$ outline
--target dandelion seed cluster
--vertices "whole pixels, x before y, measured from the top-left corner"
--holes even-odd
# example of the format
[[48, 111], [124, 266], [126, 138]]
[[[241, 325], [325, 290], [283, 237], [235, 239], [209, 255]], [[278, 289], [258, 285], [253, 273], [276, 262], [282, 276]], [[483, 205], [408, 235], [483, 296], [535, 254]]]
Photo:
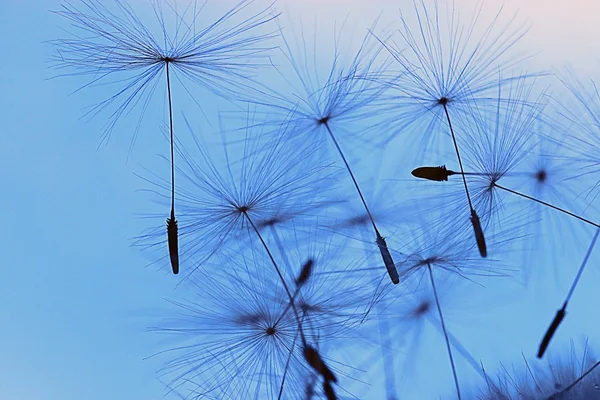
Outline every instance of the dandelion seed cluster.
[[[165, 102], [168, 178], [154, 164], [139, 175], [149, 194], [171, 212], [149, 216], [153, 224], [134, 241], [177, 276], [177, 299], [170, 299], [169, 315], [150, 330], [168, 335], [173, 345], [155, 355], [166, 360], [160, 374], [169, 394], [188, 399], [400, 399], [411, 393], [430, 399], [423, 371], [431, 368], [444, 389], [454, 388], [449, 398], [508, 399], [600, 399], [600, 371], [586, 350], [582, 361], [551, 361], [548, 373], [527, 366], [529, 380], [523, 384], [503, 367], [496, 378], [490, 374], [489, 354], [484, 362], [461, 335], [478, 324], [468, 321], [484, 303], [488, 289], [512, 280], [541, 292], [553, 268], [573, 272], [559, 280], [566, 283], [566, 299], [557, 301], [555, 318], [539, 325], [539, 347], [523, 350], [539, 357], [565, 339], [559, 328], [568, 323], [568, 305], [579, 284], [585, 284], [600, 226], [594, 213], [600, 127], [600, 96], [594, 82], [579, 80], [571, 68], [558, 74], [530, 68], [530, 54], [518, 52], [528, 29], [504, 9], [485, 18], [483, 2], [470, 12], [460, 12], [452, 0], [403, 1], [393, 29], [384, 29], [380, 20], [367, 28], [358, 44], [344, 41], [348, 26], [323, 32], [287, 21], [276, 5], [244, 0], [227, 8], [217, 2], [154, 2], [150, 13], [121, 1], [80, 0], [61, 4], [57, 14], [71, 23], [71, 36], [51, 41], [55, 48], [53, 64], [67, 75], [92, 77], [76, 91], [108, 87], [116, 89], [90, 109], [87, 115], [107, 118], [103, 138], [129, 131], [134, 144], [139, 133], [158, 136], [160, 128], [147, 125], [147, 111], [157, 102]], [[567, 230], [580, 239], [581, 248], [560, 249], [561, 243], [547, 241], [549, 229]], [[488, 338], [489, 347], [502, 347], [497, 338]], [[567, 258], [554, 255], [551, 251], [572, 252]], [[575, 257], [580, 264], [563, 267]]]

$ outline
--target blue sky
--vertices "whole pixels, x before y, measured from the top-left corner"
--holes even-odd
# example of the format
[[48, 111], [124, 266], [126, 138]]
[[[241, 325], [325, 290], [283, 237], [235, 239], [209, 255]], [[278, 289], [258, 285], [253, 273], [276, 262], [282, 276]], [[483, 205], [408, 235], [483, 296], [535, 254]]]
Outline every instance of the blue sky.
[[[4, 191], [0, 201], [4, 226], [0, 234], [3, 251], [0, 318], [5, 326], [0, 333], [0, 397], [18, 400], [41, 399], [160, 399], [165, 386], [155, 378], [161, 360], [145, 358], [163, 349], [161, 340], [144, 330], [164, 316], [164, 297], [173, 297], [178, 278], [152, 264], [156, 256], [131, 246], [133, 238], [150, 225], [138, 215], [161, 212], [148, 195], [138, 191], [144, 185], [135, 174], [154, 167], [158, 154], [166, 155], [166, 143], [154, 121], [161, 122], [165, 104], [162, 99], [151, 105], [155, 111], [131, 153], [128, 148], [131, 136], [116, 134], [107, 145], [100, 145], [103, 120], [82, 120], [83, 108], [98, 100], [93, 93], [69, 94], [83, 82], [80, 78], [47, 80], [55, 74], [47, 65], [52, 49], [45, 41], [64, 35], [59, 29], [69, 27], [47, 9], [57, 9], [57, 2], [36, 0], [24, 2], [11, 0], [0, 3], [0, 36], [5, 38], [0, 72], [2, 132], [0, 138], [0, 170]], [[558, 237], [566, 250], [553, 267], [536, 265], [535, 259], [530, 267], [558, 271], [558, 283], [553, 273], [538, 272], [541, 279], [526, 289], [510, 281], [493, 284], [493, 290], [482, 293], [475, 289], [459, 290], [456, 300], [474, 307], [473, 313], [457, 311], [451, 330], [473, 354], [495, 368], [495, 362], [521, 363], [521, 351], [532, 353], [563, 296], [593, 231], [583, 228], [576, 238]], [[530, 20], [532, 28], [525, 40], [525, 50], [540, 54], [530, 67], [562, 66], [566, 61], [586, 72], [599, 60], [590, 38], [599, 33], [587, 1], [571, 1], [567, 7], [561, 2], [506, 2], [509, 13], [520, 8], [520, 17]], [[326, 31], [349, 13], [357, 30], [367, 28], [382, 9], [389, 10], [382, 16], [383, 27], [393, 23], [398, 2], [383, 0], [369, 2], [355, 1], [280, 1], [278, 8], [289, 13], [282, 21], [312, 20], [319, 6], [318, 26]], [[589, 313], [600, 305], [597, 292], [599, 249], [569, 307], [569, 316], [552, 343], [558, 348], [567, 348], [569, 339], [589, 335], [592, 344], [600, 340], [599, 324]], [[420, 376], [435, 375], [436, 386], [423, 379], [405, 394], [451, 395], [453, 387], [440, 335], [429, 332], [421, 337], [420, 365], [413, 366]], [[143, 15], [151, 16], [151, 8], [141, 0], [130, 3]], [[464, 372], [465, 380], [477, 385], [477, 377], [471, 371]], [[205, 99], [206, 113], [212, 112], [210, 97]], [[494, 313], [488, 313], [483, 304], [493, 304]], [[470, 3], [457, 1], [458, 7], [468, 9]], [[470, 368], [461, 361], [458, 365], [464, 371]], [[479, 293], [482, 297], [474, 300], [471, 293]]]

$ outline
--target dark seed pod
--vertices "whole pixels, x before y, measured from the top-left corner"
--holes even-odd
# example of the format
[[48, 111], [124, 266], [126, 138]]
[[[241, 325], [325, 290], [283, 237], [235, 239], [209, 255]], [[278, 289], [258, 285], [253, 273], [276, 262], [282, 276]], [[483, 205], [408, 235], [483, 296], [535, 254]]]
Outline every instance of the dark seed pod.
[[557, 312], [552, 322], [548, 328], [540, 344], [539, 349], [537, 355], [538, 358], [542, 358], [549, 345], [550, 341], [554, 335], [560, 324], [564, 318], [566, 314], [565, 306], [559, 310]]
[[326, 365], [320, 356], [317, 350], [310, 345], [306, 344], [303, 351], [305, 359], [310, 366], [318, 373], [322, 376], [325, 381], [337, 383], [337, 378], [333, 373]]
[[178, 230], [177, 221], [175, 218], [174, 212], [172, 211], [171, 216], [167, 221], [168, 246], [170, 258], [173, 274], [179, 274], [179, 267], [178, 244]]
[[394, 284], [399, 284], [399, 276], [396, 267], [389, 250], [386, 242], [384, 238], [377, 231], [377, 237], [376, 242], [380, 250], [381, 255], [384, 261], [385, 266], [389, 275], [391, 279]]
[[326, 396], [327, 400], [337, 400], [337, 397], [334, 390], [332, 385], [331, 385], [330, 381], [326, 380], [324, 380], [323, 385], [323, 389], [324, 393]]
[[480, 220], [475, 210], [473, 208], [471, 211], [471, 222], [473, 226], [475, 236], [477, 244], [481, 257], [487, 257], [487, 248], [484, 234], [481, 225]]
[[420, 167], [415, 169], [410, 173], [414, 176], [418, 178], [430, 180], [435, 181], [448, 181], [448, 177], [455, 174], [454, 172], [446, 169], [445, 165], [441, 166], [435, 167]]
[[308, 259], [305, 263], [302, 268], [300, 274], [296, 280], [296, 283], [298, 287], [300, 287], [305, 284], [308, 279], [310, 278], [312, 271], [312, 270], [314, 263], [313, 259]]

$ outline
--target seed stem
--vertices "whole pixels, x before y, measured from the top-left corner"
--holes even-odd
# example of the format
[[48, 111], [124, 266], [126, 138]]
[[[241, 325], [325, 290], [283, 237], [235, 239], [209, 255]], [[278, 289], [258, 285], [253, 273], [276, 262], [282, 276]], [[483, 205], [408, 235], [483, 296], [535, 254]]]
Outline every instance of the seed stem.
[[451, 365], [453, 375], [457, 393], [458, 400], [461, 400], [461, 395], [457, 375], [455, 365], [453, 358], [452, 351], [449, 339], [440, 304], [433, 274], [432, 269], [430, 264], [428, 264], [428, 269], [431, 283], [437, 308], [439, 315], [442, 328], [445, 339], [448, 354]]
[[593, 226], [600, 229], [600, 225], [580, 216], [573, 213], [569, 211], [533, 197], [502, 186], [496, 183], [493, 183], [494, 186], [498, 188], [508, 192], [527, 199], [538, 203], [563, 213], [584, 222]]
[[174, 152], [174, 140], [173, 119], [172, 102], [170, 78], [169, 65], [169, 60], [165, 60], [168, 98], [169, 114], [170, 144], [171, 168], [171, 204], [170, 217], [167, 221], [168, 245], [171, 264], [173, 273], [178, 275], [179, 271], [178, 237], [177, 222], [175, 216], [175, 181]]
[[376, 242], [380, 250], [384, 264], [391, 279], [394, 284], [399, 284], [399, 278], [396, 267], [386, 242], [385, 240], [378, 230], [376, 224], [356, 179], [343, 152], [330, 127], [328, 122], [326, 121], [322, 123], [326, 128], [337, 150], [343, 161], [361, 200], [376, 234]]
[[448, 109], [446, 103], [443, 103], [443, 106], [451, 134], [451, 135], [458, 160], [462, 178], [470, 209], [473, 210], [473, 207], [467, 184], [464, 170], [457, 142], [451, 121]]
[[600, 229], [597, 229], [595, 234], [589, 246], [585, 256], [573, 282], [572, 283], [564, 302], [562, 308], [558, 310], [552, 322], [546, 332], [538, 349], [537, 357], [542, 358], [551, 340], [565, 316], [568, 303], [573, 294], [585, 268], [600, 233]]
[[295, 297], [290, 290], [288, 285], [285, 280], [269, 248], [263, 238], [261, 234], [248, 214], [246, 210], [243, 213], [247, 220], [250, 224], [257, 235], [268, 255], [270, 260], [273, 265], [280, 280], [289, 299], [291, 308], [293, 311], [298, 324], [298, 326], [303, 346], [306, 346], [307, 343], [302, 329], [302, 322], [296, 307], [294, 299]]

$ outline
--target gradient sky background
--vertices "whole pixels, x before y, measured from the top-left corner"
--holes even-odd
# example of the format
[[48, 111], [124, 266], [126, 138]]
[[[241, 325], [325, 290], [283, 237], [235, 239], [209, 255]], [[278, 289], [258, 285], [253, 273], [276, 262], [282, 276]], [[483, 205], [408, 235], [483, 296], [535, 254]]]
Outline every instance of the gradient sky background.
[[[133, 175], [152, 163], [166, 147], [163, 138], [145, 134], [128, 158], [129, 136], [116, 137], [108, 145], [99, 147], [102, 120], [80, 120], [83, 107], [98, 100], [87, 93], [68, 96], [83, 81], [75, 79], [46, 80], [55, 73], [46, 67], [52, 48], [43, 42], [61, 36], [66, 23], [47, 11], [59, 7], [55, 1], [28, 0], [24, 1], [7, 0], [0, 2], [0, 35], [3, 39], [3, 60], [0, 64], [0, 115], [2, 121], [0, 139], [0, 173], [4, 193], [0, 199], [4, 228], [0, 232], [2, 265], [0, 321], [0, 398], [18, 400], [160, 399], [165, 387], [154, 377], [160, 361], [143, 359], [161, 350], [160, 339], [143, 331], [162, 316], [163, 298], [171, 295], [178, 278], [154, 266], [143, 267], [155, 259], [131, 246], [131, 240], [148, 224], [135, 216], [153, 209], [146, 195], [139, 193], [140, 179]], [[565, 293], [567, 282], [526, 292], [509, 283], [494, 299], [503, 303], [493, 317], [481, 309], [473, 318], [461, 314], [453, 326], [455, 335], [489, 366], [494, 361], [520, 364], [520, 350], [532, 352]], [[560, 67], [567, 62], [586, 72], [600, 66], [598, 46], [600, 3], [588, 0], [554, 1], [514, 0], [504, 2], [508, 13], [518, 10], [520, 18], [529, 20], [532, 28], [524, 42], [531, 53], [539, 53], [531, 67]], [[412, 2], [383, 0], [279, 0], [277, 8], [285, 13], [282, 24], [316, 18], [318, 26], [326, 30], [350, 14], [357, 40], [382, 10], [382, 26], [393, 23], [399, 6], [410, 8]], [[565, 349], [570, 339], [588, 335], [599, 350], [600, 322], [588, 312], [599, 308], [600, 298], [597, 293], [599, 250], [570, 306], [569, 317], [553, 343]], [[439, 369], [428, 369], [434, 377], [427, 389], [443, 395], [453, 392], [444, 352], [437, 361], [431, 356], [429, 365], [440, 364]], [[486, 329], [504, 338], [501, 347], [484, 338], [483, 329], [471, 333], [472, 320], [487, 321]], [[143, 0], [130, 1], [142, 16], [152, 17], [150, 6]], [[583, 255], [580, 250], [575, 262], [557, 267], [570, 278]], [[470, 9], [473, 1], [457, 0], [458, 9]], [[507, 315], [516, 322], [510, 326], [492, 321], [504, 321]], [[486, 1], [486, 8], [493, 9], [501, 2]], [[444, 349], [438, 342], [430, 351]], [[573, 243], [574, 250], [588, 244]]]

